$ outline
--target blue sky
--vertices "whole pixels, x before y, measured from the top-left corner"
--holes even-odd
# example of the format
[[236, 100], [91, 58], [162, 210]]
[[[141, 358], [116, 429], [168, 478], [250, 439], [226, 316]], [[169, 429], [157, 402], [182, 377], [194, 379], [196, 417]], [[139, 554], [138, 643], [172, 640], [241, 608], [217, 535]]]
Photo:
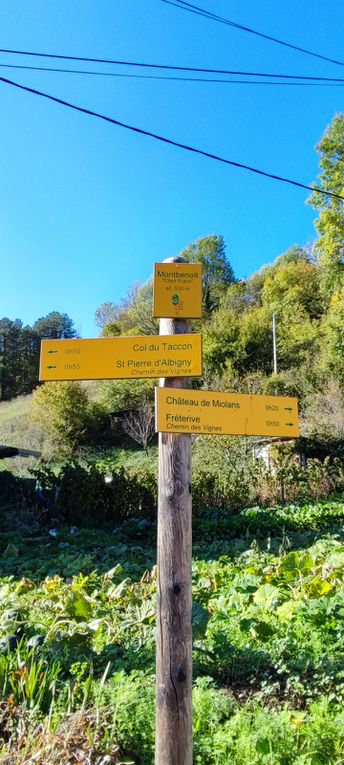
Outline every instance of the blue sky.
[[[70, 314], [83, 338], [98, 335], [93, 315], [98, 305], [108, 300], [119, 302], [134, 281], [144, 282], [151, 274], [154, 262], [178, 254], [188, 243], [212, 233], [224, 235], [228, 255], [237, 277], [247, 276], [294, 244], [304, 244], [314, 240], [314, 211], [305, 203], [307, 192], [190, 154], [67, 109], [0, 83], [0, 154], [1, 158], [0, 211], [0, 315], [30, 323], [54, 309]], [[1, 75], [128, 123], [237, 161], [309, 184], [317, 179], [318, 157], [314, 147], [336, 112], [344, 110], [342, 87], [280, 87], [178, 82], [109, 78], [1, 69]], [[344, 77], [343, 67], [321, 61], [223, 25], [181, 11], [158, 0], [47, 0], [2, 0], [0, 47], [75, 55], [181, 65], [281, 73]], [[200, 0], [200, 5], [240, 23], [332, 57], [343, 60], [344, 5], [336, 0], [282, 0], [278, 3], [253, 0]], [[0, 64], [38, 64], [32, 58], [0, 54]], [[99, 71], [129, 71], [99, 64]]]

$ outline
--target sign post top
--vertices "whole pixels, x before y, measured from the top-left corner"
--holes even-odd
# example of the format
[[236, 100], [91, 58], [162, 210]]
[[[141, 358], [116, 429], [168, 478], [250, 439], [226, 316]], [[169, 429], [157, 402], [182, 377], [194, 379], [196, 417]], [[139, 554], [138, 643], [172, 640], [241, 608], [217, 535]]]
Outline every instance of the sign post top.
[[157, 318], [200, 318], [202, 314], [202, 267], [200, 263], [173, 262], [166, 262], [154, 264], [153, 316]]

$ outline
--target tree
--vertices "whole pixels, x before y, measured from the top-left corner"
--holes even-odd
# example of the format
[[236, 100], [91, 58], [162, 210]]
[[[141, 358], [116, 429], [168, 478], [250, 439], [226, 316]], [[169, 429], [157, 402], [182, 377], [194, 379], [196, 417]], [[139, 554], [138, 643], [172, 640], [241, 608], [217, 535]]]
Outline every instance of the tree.
[[322, 327], [323, 331], [323, 336], [322, 359], [326, 372], [338, 380], [344, 391], [344, 285], [341, 290], [334, 293], [331, 297], [328, 310], [324, 319]]
[[189, 245], [179, 254], [189, 262], [198, 262], [202, 264], [203, 270], [203, 309], [205, 314], [208, 315], [218, 307], [221, 295], [225, 293], [227, 287], [235, 281], [233, 270], [225, 254], [226, 245], [223, 236], [211, 235], [207, 237], [198, 239], [195, 243]]
[[294, 319], [299, 312], [306, 313], [308, 318], [315, 319], [322, 315], [324, 308], [320, 290], [318, 268], [313, 264], [309, 263], [306, 259], [284, 260], [281, 256], [276, 262], [276, 266], [271, 269], [270, 274], [267, 274], [262, 291], [262, 303], [278, 315]]
[[77, 450], [87, 429], [89, 410], [89, 404], [86, 390], [79, 382], [64, 381], [66, 382], [47, 382], [35, 391], [33, 400], [32, 419], [40, 424], [48, 438], [48, 448], [53, 452], [57, 452], [62, 457], [72, 456]]
[[5, 400], [21, 394], [29, 393], [34, 389], [38, 381], [40, 346], [41, 339], [46, 337], [56, 339], [77, 337], [72, 321], [67, 315], [53, 312], [36, 321], [33, 327], [24, 326], [20, 319], [12, 320], [6, 317], [0, 320], [0, 398]]
[[155, 432], [154, 421], [154, 417], [151, 406], [148, 400], [145, 400], [138, 410], [134, 410], [123, 416], [121, 423], [123, 430], [134, 440], [142, 446], [148, 457], [148, 444], [152, 438]]
[[5, 400], [14, 397], [20, 393], [21, 369], [20, 346], [20, 340], [23, 329], [23, 325], [21, 320], [17, 319], [13, 321], [5, 316], [0, 322], [0, 397]]
[[109, 323], [104, 324], [102, 330], [102, 336], [133, 335], [153, 335], [158, 333], [158, 321], [152, 317], [153, 289], [153, 280], [149, 279], [145, 284], [141, 285], [136, 283], [131, 286], [126, 296], [119, 306], [104, 304], [96, 311], [96, 317], [99, 311], [99, 322], [106, 314], [107, 309], [110, 317]]
[[77, 337], [77, 332], [71, 319], [64, 313], [62, 314], [56, 311], [52, 311], [48, 315], [37, 320], [33, 326], [33, 330], [42, 338], [53, 339], [68, 339]]
[[243, 376], [250, 372], [260, 371], [268, 373], [272, 370], [272, 339], [271, 312], [265, 307], [253, 307], [247, 306], [246, 310], [237, 311], [226, 307], [226, 299], [223, 304], [214, 314], [204, 330], [204, 356], [206, 372], [211, 376], [226, 370], [232, 370], [233, 375]]
[[132, 290], [130, 297], [127, 304], [127, 317], [132, 326], [131, 334], [137, 333], [144, 335], [153, 335], [158, 333], [159, 325], [158, 321], [152, 316], [153, 294], [153, 280], [149, 279], [142, 286], [138, 286]]
[[[318, 255], [323, 293], [327, 296], [336, 289], [340, 289], [344, 282], [344, 204], [343, 200], [327, 196], [314, 191], [308, 201], [315, 209], [319, 210], [319, 216], [315, 223], [319, 237], [314, 246], [315, 251]], [[344, 114], [340, 113], [335, 116], [316, 148], [320, 154], [320, 160], [319, 165], [321, 169], [317, 186], [322, 189], [344, 197]]]
[[107, 301], [99, 306], [96, 310], [95, 315], [95, 322], [98, 327], [102, 330], [111, 323], [116, 322], [118, 315], [118, 309], [112, 301]]
[[122, 379], [120, 380], [104, 380], [101, 384], [100, 388], [101, 392], [101, 401], [106, 412], [111, 415], [127, 409], [139, 409], [147, 401], [154, 402], [154, 391], [155, 381], [148, 379]]
[[311, 252], [309, 252], [309, 248], [307, 249], [299, 246], [299, 245], [295, 245], [290, 247], [286, 252], [277, 257], [273, 264], [272, 269], [274, 270], [278, 268], [283, 265], [286, 265], [292, 263], [303, 263], [311, 261]]
[[308, 398], [303, 415], [303, 432], [307, 437], [328, 440], [344, 441], [344, 399], [343, 392], [335, 381], [330, 379], [323, 391], [314, 393]]

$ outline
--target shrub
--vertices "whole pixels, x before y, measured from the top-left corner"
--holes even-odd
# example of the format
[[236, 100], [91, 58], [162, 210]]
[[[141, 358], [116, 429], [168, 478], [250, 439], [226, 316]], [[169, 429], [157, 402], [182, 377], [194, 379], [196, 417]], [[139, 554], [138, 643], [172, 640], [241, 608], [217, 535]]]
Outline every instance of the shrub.
[[110, 502], [110, 493], [108, 488], [99, 472], [92, 466], [85, 468], [73, 462], [64, 465], [59, 473], [57, 508], [63, 519], [70, 523], [74, 523], [78, 525], [92, 525], [92, 522], [103, 522], [107, 519]]
[[36, 390], [34, 394], [32, 419], [40, 423], [47, 435], [48, 439], [46, 450], [53, 452], [57, 451], [61, 457], [68, 457], [75, 453], [86, 431], [88, 418], [88, 399], [86, 390], [80, 383], [76, 382], [64, 381], [66, 382], [48, 382]]
[[21, 481], [13, 475], [10, 471], [5, 470], [0, 472], [0, 509], [8, 508], [10, 506], [22, 502], [24, 496], [23, 491], [23, 487]]
[[117, 523], [129, 518], [152, 517], [155, 513], [157, 501], [157, 487], [156, 478], [153, 472], [149, 470], [138, 469], [129, 473], [122, 468], [116, 470], [104, 461], [98, 466], [94, 465], [82, 466], [76, 462], [71, 461], [64, 464], [56, 475], [51, 469], [44, 466], [35, 471], [35, 476], [45, 495], [50, 496], [56, 494], [55, 508], [62, 520], [79, 525], [90, 526], [110, 522]]

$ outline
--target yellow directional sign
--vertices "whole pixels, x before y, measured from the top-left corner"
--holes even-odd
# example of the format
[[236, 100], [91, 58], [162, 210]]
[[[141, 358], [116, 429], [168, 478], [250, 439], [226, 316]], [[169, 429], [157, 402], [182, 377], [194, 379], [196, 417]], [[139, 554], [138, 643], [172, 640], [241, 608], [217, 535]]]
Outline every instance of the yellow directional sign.
[[153, 316], [167, 318], [200, 318], [202, 314], [202, 268], [201, 264], [181, 263], [155, 263], [154, 273]]
[[181, 335], [105, 338], [93, 339], [43, 340], [41, 346], [40, 381], [59, 380], [76, 380], [173, 377], [198, 376], [202, 374], [201, 334], [179, 334]]
[[234, 435], [249, 435], [295, 437], [299, 434], [297, 398], [238, 394], [208, 391], [193, 391], [185, 389], [160, 388], [156, 388], [156, 430], [160, 432], [198, 433], [203, 434]]

